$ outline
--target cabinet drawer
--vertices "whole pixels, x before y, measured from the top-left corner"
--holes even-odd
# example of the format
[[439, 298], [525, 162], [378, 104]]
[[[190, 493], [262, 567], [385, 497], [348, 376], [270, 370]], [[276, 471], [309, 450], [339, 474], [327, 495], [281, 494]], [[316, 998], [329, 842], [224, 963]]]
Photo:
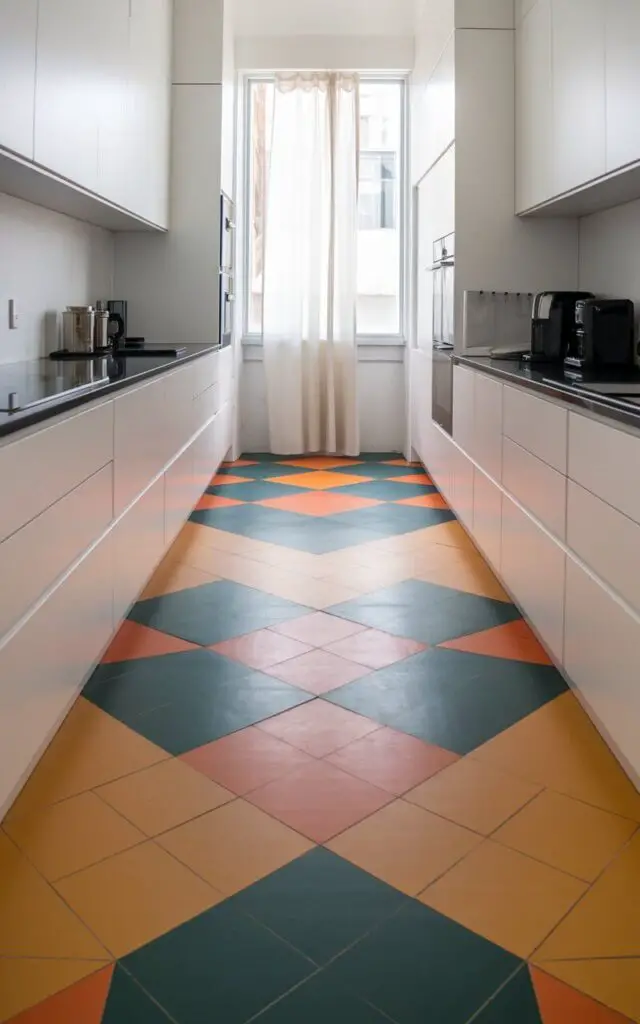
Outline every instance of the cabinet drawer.
[[57, 579], [108, 527], [112, 519], [112, 464], [109, 464], [5, 541], [0, 546], [0, 578], [11, 581], [11, 586], [0, 588], [0, 638], [4, 635], [33, 605]]
[[487, 376], [475, 373], [474, 400], [474, 416], [472, 442], [470, 453], [483, 470], [500, 483], [502, 475], [502, 421], [503, 417], [502, 402], [503, 385]]
[[164, 492], [165, 484], [164, 476], [157, 480], [126, 513], [114, 529], [114, 611], [116, 623], [126, 615], [130, 606], [137, 598], [164, 553]]
[[114, 460], [114, 512], [117, 517], [146, 488], [149, 483], [163, 468], [175, 452], [171, 451], [165, 427], [166, 413], [166, 383], [163, 377], [123, 395], [115, 401]]
[[474, 465], [464, 452], [452, 443], [449, 454], [450, 464], [450, 493], [449, 502], [453, 510], [463, 524], [471, 529], [473, 522]]
[[219, 380], [220, 352], [215, 352], [196, 360], [192, 365], [193, 375], [193, 396], [196, 398]]
[[165, 547], [169, 547], [173, 542], [200, 496], [194, 474], [194, 442], [181, 454], [167, 470], [165, 474]]
[[552, 533], [564, 541], [566, 530], [566, 477], [506, 437], [503, 440], [503, 486]]
[[506, 585], [541, 637], [558, 662], [562, 664], [565, 578], [565, 555], [563, 549], [505, 494], [503, 500], [502, 530], [501, 573]]
[[509, 386], [504, 386], [504, 434], [521, 446], [561, 473], [566, 474], [567, 466], [567, 411], [558, 405]]
[[638, 685], [638, 664], [640, 660], [640, 623], [631, 615], [588, 573], [568, 557], [567, 562], [567, 589], [565, 635], [565, 667], [567, 674], [601, 722], [635, 772], [640, 775], [640, 748], [637, 741], [640, 730], [640, 689]]
[[606, 583], [640, 613], [640, 576], [637, 570], [637, 553], [640, 549], [640, 526], [573, 482], [569, 480], [568, 497], [567, 541], [569, 547]]
[[9, 536], [111, 461], [113, 457], [113, 403], [109, 402], [0, 447], [0, 479], [3, 483], [0, 499], [0, 542]]
[[198, 430], [207, 423], [217, 414], [220, 406], [220, 384], [214, 383], [201, 393], [193, 400], [194, 412], [194, 418], [196, 430]]
[[571, 413], [569, 425], [569, 474], [570, 478], [640, 524], [640, 438], [581, 415]]
[[473, 507], [473, 539], [495, 569], [499, 571], [501, 558], [502, 495], [501, 489], [479, 469], [475, 467], [474, 478]]
[[194, 414], [194, 405], [193, 392], [194, 388], [193, 365], [188, 365], [165, 377], [165, 414], [162, 428], [166, 433], [166, 440], [167, 460], [173, 457], [192, 437], [196, 429]]
[[113, 631], [113, 588], [111, 535], [100, 543], [50, 597], [0, 649], [0, 819], [24, 780], [36, 757], [41, 754], [102, 653]]
[[474, 372], [463, 366], [455, 365], [453, 369], [453, 430], [452, 435], [455, 442], [464, 450], [472, 453], [474, 438]]
[[232, 400], [233, 394], [233, 351], [231, 347], [228, 347], [218, 353], [218, 373], [217, 378], [220, 385], [220, 404], [223, 405], [227, 402]]

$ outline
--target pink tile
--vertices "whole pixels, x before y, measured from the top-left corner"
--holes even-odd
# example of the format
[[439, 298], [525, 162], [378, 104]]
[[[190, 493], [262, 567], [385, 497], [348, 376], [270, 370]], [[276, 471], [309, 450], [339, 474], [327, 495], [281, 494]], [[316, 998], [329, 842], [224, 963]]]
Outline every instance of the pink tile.
[[301, 750], [254, 727], [250, 727], [183, 754], [181, 759], [195, 769], [234, 793], [241, 796], [289, 773], [314, 762], [312, 758]]
[[429, 744], [403, 733], [385, 727], [351, 743], [328, 756], [326, 760], [338, 767], [394, 795], [402, 795], [459, 759], [459, 755], [434, 745]]
[[276, 632], [316, 647], [322, 647], [339, 640], [364, 630], [365, 626], [322, 612], [316, 612], [288, 622], [272, 627]]
[[337, 706], [321, 699], [317, 699], [260, 723], [257, 728], [281, 739], [316, 757], [323, 757], [352, 741], [379, 728], [378, 724], [369, 719]]
[[394, 636], [374, 629], [361, 632], [326, 646], [327, 650], [343, 658], [373, 669], [381, 669], [422, 651], [426, 649], [426, 645], [412, 640]]
[[310, 646], [267, 629], [264, 629], [214, 645], [211, 650], [258, 670], [265, 669], [305, 654], [313, 650]]
[[267, 669], [266, 673], [317, 695], [323, 694], [355, 680], [369, 673], [370, 669], [340, 657], [328, 651], [317, 649], [291, 660]]

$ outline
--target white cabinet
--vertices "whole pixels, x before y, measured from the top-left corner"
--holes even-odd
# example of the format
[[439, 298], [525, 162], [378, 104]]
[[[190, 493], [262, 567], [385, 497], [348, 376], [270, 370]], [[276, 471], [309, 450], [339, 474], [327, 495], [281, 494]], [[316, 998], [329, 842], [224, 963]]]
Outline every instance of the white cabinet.
[[565, 475], [567, 467], [567, 411], [556, 403], [539, 398], [526, 391], [509, 386], [504, 386], [503, 429], [505, 435], [546, 463]]
[[527, 12], [516, 31], [516, 138], [517, 160], [516, 207], [518, 211], [526, 210], [548, 199], [553, 194], [553, 100], [551, 0], [538, 0]]
[[454, 38], [452, 35], [426, 86], [424, 111], [421, 131], [424, 135], [423, 171], [430, 167], [453, 141], [455, 136], [455, 49]]
[[99, 105], [94, 114], [98, 121], [98, 179], [96, 191], [102, 196], [122, 207], [133, 210], [135, 206], [132, 201], [138, 170], [132, 159], [134, 152], [129, 128], [131, 103], [129, 73], [130, 20], [129, 13], [129, 0], [111, 0], [102, 4], [103, 20], [103, 38], [109, 42], [94, 55], [94, 72], [97, 78]]
[[159, 474], [171, 457], [167, 435], [162, 426], [165, 414], [166, 379], [162, 377], [134, 389], [115, 399], [114, 453], [114, 513], [116, 517], [143, 492], [154, 477]]
[[448, 498], [451, 507], [462, 523], [471, 530], [473, 523], [474, 499], [474, 468], [473, 464], [466, 454], [452, 442], [448, 441], [449, 447], [448, 455], [450, 479], [450, 488]]
[[461, 448], [471, 453], [474, 441], [474, 385], [475, 373], [466, 367], [455, 365], [453, 369], [453, 439]]
[[160, 560], [165, 550], [164, 492], [165, 483], [163, 475], [153, 484], [125, 514], [115, 526], [113, 532], [114, 560], [114, 615], [117, 622], [125, 616]]
[[0, 0], [0, 145], [29, 158], [33, 159], [33, 124], [35, 92], [37, 13], [37, 0]]
[[566, 476], [546, 464], [526, 450], [505, 437], [503, 441], [503, 483], [506, 490], [511, 494], [536, 518], [553, 534], [561, 540], [565, 540], [567, 501], [567, 483]]
[[474, 474], [473, 509], [473, 539], [494, 568], [499, 572], [501, 563], [502, 529], [502, 490], [484, 473], [476, 467]]
[[569, 418], [569, 477], [635, 521], [640, 524], [640, 436], [630, 434], [622, 429], [611, 427], [585, 416], [572, 413]]
[[606, 0], [605, 8], [606, 28], [606, 170], [610, 172], [634, 161], [640, 160], [640, 119], [637, 114], [640, 107], [640, 4], [635, 0]]
[[179, 532], [202, 492], [195, 478], [194, 470], [195, 458], [195, 442], [186, 448], [165, 472], [165, 490], [164, 505], [165, 511], [164, 542], [166, 549], [170, 546]]
[[605, 76], [605, 7], [609, 0], [553, 0], [552, 20], [553, 30], [553, 137], [554, 169], [553, 194], [558, 195], [582, 185], [604, 174], [606, 170]]
[[473, 412], [474, 420], [471, 446], [467, 449], [475, 460], [491, 477], [500, 482], [502, 474], [503, 384], [479, 373], [474, 373], [474, 407]]

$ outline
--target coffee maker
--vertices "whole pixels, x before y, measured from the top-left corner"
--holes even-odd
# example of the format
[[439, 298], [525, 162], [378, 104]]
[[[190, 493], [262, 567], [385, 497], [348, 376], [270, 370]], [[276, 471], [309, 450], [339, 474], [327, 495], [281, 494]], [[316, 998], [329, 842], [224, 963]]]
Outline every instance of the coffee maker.
[[635, 362], [635, 317], [633, 301], [626, 299], [612, 299], [592, 298], [577, 301], [575, 307], [575, 331], [565, 359], [566, 372], [632, 370]]
[[577, 300], [593, 298], [592, 292], [564, 291], [562, 292], [543, 292], [536, 294], [532, 308], [531, 351], [522, 358], [530, 363], [563, 363], [575, 334], [575, 309]]

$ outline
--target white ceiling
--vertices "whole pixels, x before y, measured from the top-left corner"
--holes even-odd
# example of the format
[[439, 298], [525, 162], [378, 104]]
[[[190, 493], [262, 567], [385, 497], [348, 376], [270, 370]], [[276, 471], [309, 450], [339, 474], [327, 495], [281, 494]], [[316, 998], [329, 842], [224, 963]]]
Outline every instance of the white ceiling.
[[234, 18], [236, 34], [241, 36], [320, 35], [412, 35], [415, 27], [416, 0], [234, 0]]

